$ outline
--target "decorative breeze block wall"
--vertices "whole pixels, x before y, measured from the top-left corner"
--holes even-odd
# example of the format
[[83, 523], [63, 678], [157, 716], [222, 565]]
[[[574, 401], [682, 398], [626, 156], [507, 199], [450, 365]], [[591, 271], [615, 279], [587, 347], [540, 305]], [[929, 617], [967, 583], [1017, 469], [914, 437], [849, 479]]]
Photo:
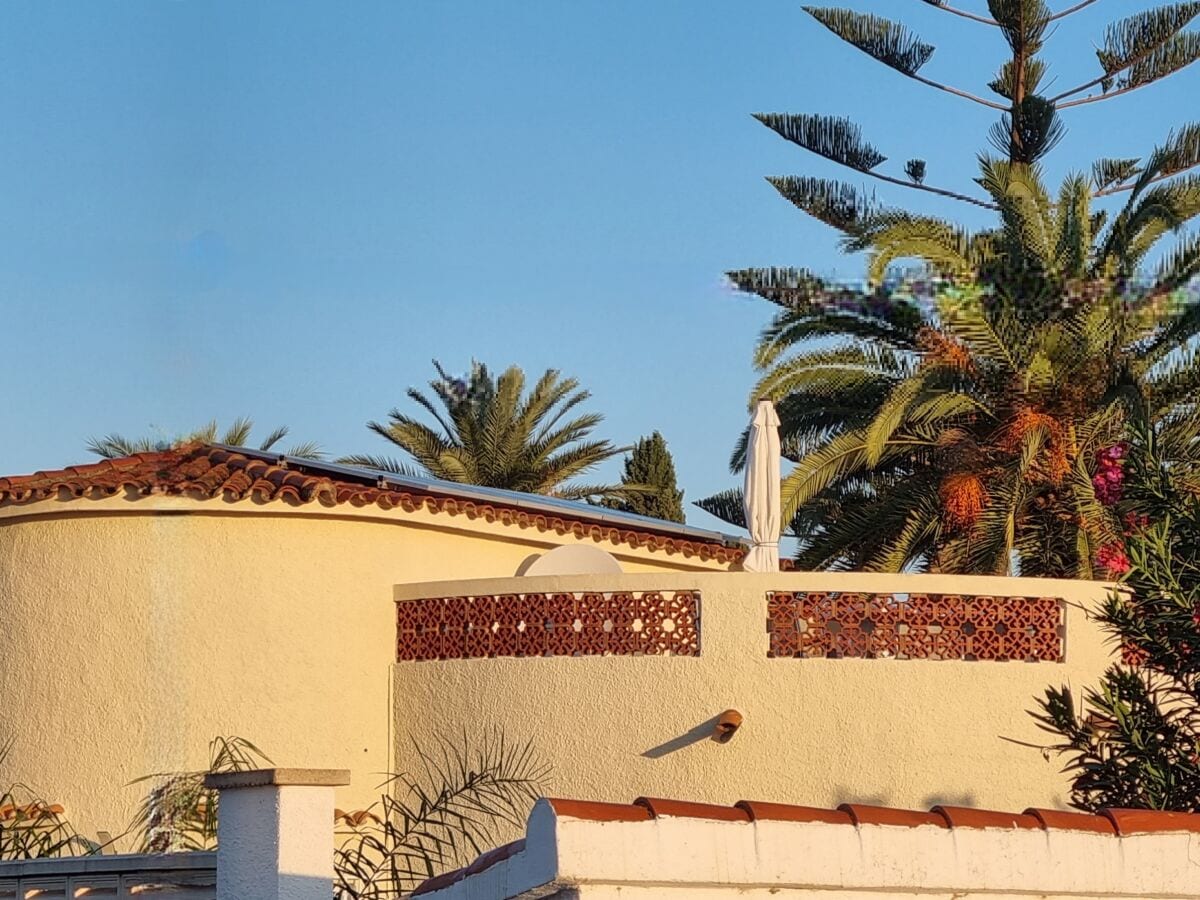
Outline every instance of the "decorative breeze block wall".
[[768, 594], [769, 657], [840, 657], [921, 659], [1062, 661], [1064, 657], [1063, 601], [1053, 598], [838, 592], [773, 592]]
[[537, 593], [417, 599], [397, 602], [397, 661], [414, 661], [498, 657], [623, 655], [698, 656], [700, 648], [699, 593], [694, 591]]

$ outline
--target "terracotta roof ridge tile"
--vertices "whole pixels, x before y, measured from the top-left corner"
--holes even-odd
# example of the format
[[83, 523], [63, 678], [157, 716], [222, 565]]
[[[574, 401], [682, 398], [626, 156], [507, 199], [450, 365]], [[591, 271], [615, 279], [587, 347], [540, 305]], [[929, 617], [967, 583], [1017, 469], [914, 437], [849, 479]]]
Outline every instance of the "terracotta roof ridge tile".
[[222, 447], [193, 441], [179, 446], [27, 475], [0, 477], [0, 504], [26, 504], [58, 497], [62, 500], [111, 497], [123, 491], [132, 496], [183, 496], [201, 500], [222, 499], [229, 502], [250, 499], [260, 502], [280, 501], [295, 505], [316, 502], [330, 507], [341, 503], [458, 516], [593, 540], [729, 564], [744, 557], [746, 548], [692, 534], [661, 532], [672, 528], [672, 523], [637, 525], [595, 520], [589, 510], [550, 512], [506, 504], [502, 496], [489, 501], [453, 495], [454, 485], [431, 485], [427, 491], [414, 487], [381, 487], [364, 475], [305, 469], [301, 464], [288, 465]]
[[845, 803], [835, 809], [762, 801], [739, 801], [732, 806], [667, 798], [639, 797], [631, 804], [556, 798], [548, 800], [556, 815], [599, 822], [636, 821], [674, 817], [739, 822], [786, 822], [914, 827], [927, 824], [950, 829], [1003, 829], [1083, 831], [1112, 835], [1186, 831], [1200, 833], [1200, 813], [1129, 809], [1103, 809], [1096, 813], [1036, 808], [1029, 808], [1020, 813], [942, 804], [925, 811], [867, 804]]
[[658, 798], [639, 797], [634, 801], [635, 805], [645, 807], [655, 818], [668, 817], [681, 817], [728, 821], [749, 822], [751, 818], [749, 811], [740, 807]]
[[1200, 814], [1171, 811], [1136, 809], [1102, 808], [1098, 814], [1112, 822], [1117, 834], [1122, 836], [1147, 833], [1178, 832], [1184, 831], [1196, 833], [1200, 833]]

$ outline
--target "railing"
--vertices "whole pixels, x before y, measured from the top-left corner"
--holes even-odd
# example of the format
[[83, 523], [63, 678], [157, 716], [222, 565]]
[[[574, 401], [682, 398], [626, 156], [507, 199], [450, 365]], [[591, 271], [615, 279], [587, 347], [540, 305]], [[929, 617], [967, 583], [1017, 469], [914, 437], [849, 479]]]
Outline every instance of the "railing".
[[169, 897], [175, 900], [213, 900], [216, 896], [216, 852], [194, 852], [176, 854], [95, 856], [50, 858], [0, 863], [0, 900], [64, 900], [110, 898]]
[[698, 656], [700, 652], [700, 594], [691, 590], [631, 592], [528, 593], [426, 598], [397, 601], [397, 661], [412, 661], [499, 657], [626, 655]]

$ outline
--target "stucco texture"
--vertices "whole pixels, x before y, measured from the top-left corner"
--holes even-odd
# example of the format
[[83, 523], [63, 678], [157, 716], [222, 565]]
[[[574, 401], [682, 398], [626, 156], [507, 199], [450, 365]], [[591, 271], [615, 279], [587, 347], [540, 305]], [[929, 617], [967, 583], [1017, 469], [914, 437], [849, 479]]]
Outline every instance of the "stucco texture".
[[[397, 721], [455, 734], [481, 723], [500, 723], [512, 740], [532, 739], [542, 758], [553, 766], [550, 795], [629, 802], [640, 794], [729, 804], [741, 799], [825, 806], [853, 802], [925, 809], [940, 803], [1010, 810], [1067, 806], [1068, 784], [1060, 763], [1023, 744], [1044, 744], [1047, 738], [1028, 713], [1048, 685], [1089, 685], [1110, 660], [1110, 647], [1088, 612], [1109, 590], [1099, 583], [1020, 579], [850, 574], [720, 573], [576, 578], [533, 578], [397, 587], [396, 598], [593, 590], [698, 590], [701, 595], [701, 656], [507, 658], [397, 663], [394, 675]], [[769, 659], [765, 595], [768, 591], [830, 590], [1060, 597], [1066, 601], [1066, 647], [1064, 663], [868, 659]], [[727, 744], [709, 740], [715, 717], [731, 707], [742, 713], [745, 722]], [[407, 737], [398, 727], [396, 763], [403, 768], [413, 764]]]
[[[0, 510], [0, 738], [15, 740], [0, 779], [25, 782], [47, 799], [66, 805], [68, 817], [83, 834], [122, 833], [147, 786], [127, 783], [151, 772], [206, 768], [209, 741], [216, 735], [240, 735], [261, 747], [277, 765], [350, 768], [354, 783], [338, 792], [338, 805], [350, 809], [370, 803], [385, 772], [394, 770], [392, 720], [407, 724], [413, 705], [394, 717], [395, 583], [512, 574], [530, 557], [562, 544], [588, 543], [613, 553], [627, 571], [681, 571], [720, 567], [682, 556], [422, 511], [319, 509], [272, 504], [148, 496], [140, 499], [49, 501]], [[415, 721], [437, 721], [440, 700], [426, 693], [430, 703]]]

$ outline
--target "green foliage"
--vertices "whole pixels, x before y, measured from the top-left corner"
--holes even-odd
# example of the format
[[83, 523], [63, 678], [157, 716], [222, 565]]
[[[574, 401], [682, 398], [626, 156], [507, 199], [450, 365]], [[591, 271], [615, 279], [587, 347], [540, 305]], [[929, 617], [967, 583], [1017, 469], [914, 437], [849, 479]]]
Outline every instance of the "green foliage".
[[814, 153], [858, 171], [867, 172], [886, 161], [886, 157], [862, 139], [861, 129], [846, 118], [808, 114], [755, 113], [753, 117], [784, 138]]
[[[79, 835], [65, 817], [62, 807], [48, 802], [23, 783], [4, 780], [7, 786], [0, 788], [0, 861], [11, 861], [53, 857], [86, 855], [95, 852], [96, 846]], [[0, 772], [13, 746], [13, 739], [0, 743]]]
[[804, 10], [844, 40], [889, 66], [909, 75], [915, 74], [932, 56], [935, 47], [922, 42], [899, 23], [872, 15], [862, 14], [850, 10], [804, 6]]
[[139, 806], [130, 829], [134, 835], [140, 852], [157, 853], [210, 850], [216, 848], [218, 803], [217, 792], [204, 786], [204, 776], [210, 773], [244, 771], [262, 768], [271, 764], [271, 760], [253, 744], [240, 737], [215, 737], [210, 744], [210, 760], [208, 769], [201, 771], [156, 773], [136, 779], [133, 784], [155, 782]]
[[988, 135], [990, 143], [1013, 163], [1032, 164], [1050, 152], [1059, 142], [1065, 134], [1065, 128], [1052, 103], [1036, 94], [1027, 94], [1020, 102], [1015, 102], [1012, 111], [1002, 115], [1000, 121], [993, 125]]
[[[1034, 165], [1054, 149], [1065, 133], [1062, 110], [1119, 96], [1161, 80], [1200, 59], [1200, 34], [1185, 30], [1200, 12], [1200, 2], [1181, 2], [1137, 13], [1107, 27], [1098, 53], [1101, 75], [1050, 98], [1039, 92], [1048, 67], [1040, 55], [1057, 22], [1090, 4], [1078, 4], [1054, 14], [1044, 0], [988, 0], [989, 18], [934, 0], [926, 4], [1000, 30], [1011, 53], [988, 86], [1007, 103], [998, 103], [920, 74], [935, 50], [897, 22], [843, 8], [803, 7], [822, 25], [843, 40], [907, 76], [962, 99], [1001, 111], [987, 137], [1002, 159], [984, 161], [980, 180], [991, 198], [979, 197], [927, 183], [922, 160], [906, 161], [902, 179], [881, 169], [888, 156], [863, 139], [860, 127], [844, 117], [810, 114], [757, 113], [754, 117], [788, 141], [872, 178], [999, 211], [1001, 226], [973, 237], [943, 220], [884, 207], [857, 188], [832, 180], [802, 176], [775, 176], [768, 180], [796, 207], [846, 234], [846, 250], [873, 249], [885, 258], [916, 257], [944, 271], [991, 281], [1003, 273], [1014, 295], [1025, 293], [1054, 268], [1046, 258], [1048, 245], [1030, 246], [1035, 230], [1046, 230], [1031, 214], [1044, 218], [1054, 215], [1055, 201], [1026, 194], [1040, 179]], [[1071, 197], [1080, 206], [1096, 196], [1129, 191], [1137, 194], [1200, 163], [1200, 131], [1187, 125], [1142, 165], [1132, 159], [1100, 159], [1093, 165], [1091, 193]], [[1139, 258], [1167, 231], [1178, 228], [1181, 221], [1155, 232], [1138, 251]], [[882, 264], [876, 264], [869, 273], [875, 282], [882, 280]], [[1075, 247], [1066, 255], [1077, 263], [1085, 256]], [[1106, 270], [1105, 275], [1131, 272], [1125, 259], [1122, 268]], [[1000, 245], [1009, 252], [990, 253], [991, 245]], [[1146, 234], [1157, 226], [1141, 226]], [[1103, 226], [1095, 221], [1093, 234]]]
[[[604, 418], [592, 412], [565, 418], [591, 395], [573, 378], [562, 378], [557, 370], [547, 370], [527, 393], [524, 371], [513, 365], [494, 378], [485, 365], [476, 363], [467, 379], [452, 377], [435, 361], [438, 377], [430, 382], [433, 398], [411, 387], [406, 395], [434, 419], [432, 426], [398, 409], [391, 410], [388, 423], [370, 422], [368, 428], [405, 452], [423, 473], [438, 479], [572, 499], [625, 496], [630, 492], [618, 486], [577, 484], [571, 480], [628, 449], [589, 436]], [[374, 455], [356, 455], [337, 460], [343, 463], [408, 474], [414, 471], [400, 461]]]
[[1170, 75], [1200, 58], [1200, 35], [1180, 32], [1200, 13], [1200, 2], [1186, 2], [1167, 5], [1131, 16], [1109, 26], [1104, 33], [1103, 46], [1096, 51], [1098, 60], [1107, 77], [1102, 83], [1105, 90], [1128, 90]]
[[855, 187], [834, 180], [797, 176], [770, 177], [766, 179], [782, 196], [811, 216], [828, 225], [848, 234], [855, 234], [865, 222], [870, 221], [880, 210], [872, 195], [867, 195]]
[[[220, 443], [238, 447], [248, 446], [254, 422], [250, 419], [243, 417], [236, 420], [218, 439], [218, 427], [216, 419], [188, 434], [170, 439], [143, 438], [131, 439], [115, 434], [90, 439], [87, 446], [88, 451], [106, 459], [118, 458], [146, 452], [163, 451], [188, 442]], [[320, 446], [314, 442], [305, 442], [288, 449], [287, 455], [300, 458], [319, 459], [324, 455]], [[288, 426], [280, 426], [268, 434], [257, 448], [262, 451], [272, 450], [289, 432]]]
[[[1085, 689], [1080, 706], [1070, 687], [1049, 688], [1034, 714], [1042, 728], [1058, 737], [1049, 749], [1063, 756], [1071, 779], [1073, 805], [1090, 811], [1106, 806], [1200, 812], [1200, 591], [1200, 503], [1190, 476], [1196, 460], [1171, 458], [1172, 440], [1158, 428], [1138, 427], [1126, 476], [1126, 495], [1118, 507], [1128, 523], [1125, 548], [1132, 568], [1105, 604], [1099, 619], [1132, 665], [1114, 665], [1105, 672], [1098, 685]], [[1187, 445], [1188, 457], [1196, 451]]]
[[[1189, 348], [1200, 330], [1200, 312], [1194, 303], [1113, 282], [1085, 281], [1045, 295], [1038, 304], [1056, 313], [1031, 322], [993, 284], [933, 282], [920, 294], [817, 298], [782, 311], [762, 337], [755, 359], [762, 376], [749, 397], [772, 397], [780, 414], [783, 454], [796, 463], [783, 481], [783, 519], [802, 544], [798, 564], [804, 568], [849, 568], [888, 571], [926, 568], [950, 572], [1007, 573], [1014, 559], [1022, 575], [1094, 577], [1098, 551], [1121, 527], [1096, 499], [1091, 481], [1096, 451], [1116, 441], [1133, 413], [1147, 418], [1174, 442], [1190, 448], [1200, 434], [1200, 416], [1193, 415], [1189, 390], [1200, 385]], [[741, 520], [740, 495], [730, 491], [698, 505], [736, 524]], [[1068, 232], [1086, 230], [1087, 215], [1067, 202], [1053, 216], [1074, 221]], [[1072, 243], [1053, 232], [1040, 238], [1049, 246]], [[744, 464], [744, 437], [731, 460], [736, 470]], [[1026, 199], [1034, 215], [1044, 201], [1036, 193]]]
[[625, 460], [622, 484], [631, 489], [645, 491], [644, 493], [631, 493], [626, 499], [606, 501], [604, 505], [609, 508], [659, 519], [681, 523], [685, 521], [683, 509], [683, 493], [678, 487], [673, 459], [661, 434], [656, 431], [651, 435], [639, 440]]
[[415, 749], [423, 765], [423, 772], [391, 776], [383, 786], [388, 790], [372, 808], [342, 817], [335, 859], [335, 899], [340, 900], [384, 900], [406, 894], [424, 880], [462, 863], [490, 848], [503, 829], [521, 826], [549, 776], [549, 767], [539, 759], [530, 743], [514, 744], [507, 741], [501, 731], [495, 729], [471, 748], [465, 736], [460, 744], [438, 737], [434, 750]]

